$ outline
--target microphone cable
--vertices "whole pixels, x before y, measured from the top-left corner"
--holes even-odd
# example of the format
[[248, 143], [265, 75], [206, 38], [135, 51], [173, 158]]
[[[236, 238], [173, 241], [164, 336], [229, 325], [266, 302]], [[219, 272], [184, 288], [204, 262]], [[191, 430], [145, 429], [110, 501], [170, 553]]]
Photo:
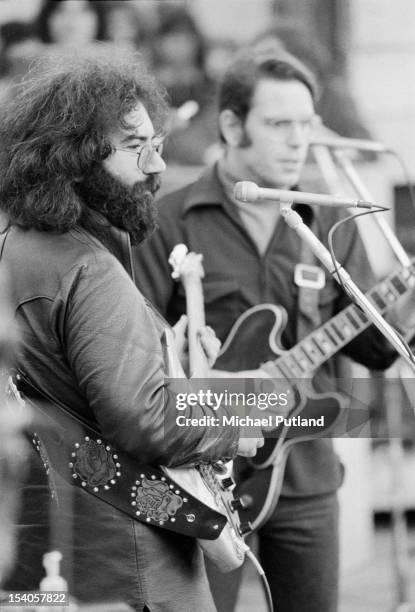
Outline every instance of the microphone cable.
[[342, 224], [355, 219], [358, 217], [364, 216], [369, 214], [373, 214], [389, 210], [391, 208], [379, 205], [374, 205], [374, 209], [367, 211], [355, 214], [350, 215], [336, 222], [330, 229], [328, 233], [328, 245], [333, 265], [335, 271], [335, 275], [339, 283], [342, 287], [346, 294], [347, 292], [339, 272], [334, 250], [333, 241], [334, 233]]
[[[335, 223], [330, 229], [328, 235], [328, 244], [334, 268], [335, 268], [335, 275], [346, 294], [349, 295], [346, 289], [339, 273], [334, 251], [333, 240], [334, 233], [342, 224], [361, 216], [389, 210], [389, 208], [379, 205], [375, 210], [371, 210], [356, 214], [357, 215], [351, 215], [344, 218]], [[409, 359], [415, 366], [415, 361], [414, 356], [408, 343], [401, 333], [394, 328], [394, 330], [404, 346], [406, 350]], [[353, 303], [362, 310], [359, 304], [357, 304], [353, 299]]]
[[266, 601], [269, 612], [276, 612], [273, 605], [271, 592], [269, 584], [264, 571], [260, 563], [250, 548], [245, 553], [252, 563], [257, 571], [260, 577], [266, 599]]

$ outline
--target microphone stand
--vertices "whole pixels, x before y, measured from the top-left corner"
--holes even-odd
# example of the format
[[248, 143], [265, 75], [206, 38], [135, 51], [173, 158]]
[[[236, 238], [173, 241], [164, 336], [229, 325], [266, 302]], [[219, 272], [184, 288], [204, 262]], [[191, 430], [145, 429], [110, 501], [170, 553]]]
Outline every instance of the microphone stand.
[[281, 209], [281, 214], [287, 225], [293, 229], [308, 245], [314, 254], [323, 264], [336, 281], [344, 287], [348, 294], [356, 304], [360, 307], [370, 320], [390, 342], [398, 353], [403, 357], [415, 374], [415, 356], [410, 353], [395, 330], [379, 313], [373, 305], [353, 281], [350, 276], [342, 266], [335, 259], [334, 262], [331, 255], [328, 250], [306, 224], [304, 224], [300, 216], [291, 207], [292, 202], [280, 203]]
[[[396, 600], [395, 612], [410, 612], [415, 610], [409, 603], [409, 576], [408, 531], [405, 514], [405, 505], [402, 493], [403, 485], [403, 471], [405, 460], [402, 439], [403, 423], [402, 410], [392, 410], [388, 407], [403, 403], [402, 391], [396, 396], [388, 385], [383, 385], [386, 422], [386, 428], [389, 437], [388, 444], [389, 461], [391, 468], [391, 487], [390, 494], [391, 498], [392, 556], [395, 576], [396, 594]], [[370, 193], [359, 176], [349, 156], [341, 149], [336, 149], [329, 151], [327, 147], [324, 157], [321, 152], [324, 146], [313, 147], [314, 156], [327, 183], [327, 176], [334, 176], [334, 169], [335, 165], [333, 157], [358, 196], [363, 199], [373, 201]], [[398, 239], [385, 219], [379, 215], [374, 215], [374, 219], [377, 224], [395, 257], [403, 267], [411, 267], [411, 261]], [[406, 376], [401, 363], [397, 367], [399, 378], [402, 382], [407, 397], [415, 410]], [[329, 172], [323, 171], [325, 167], [329, 167]], [[381, 380], [385, 378], [382, 374]]]
[[[403, 421], [401, 410], [391, 410], [387, 407], [397, 404], [396, 397], [391, 397], [391, 391], [386, 385], [386, 425], [389, 436], [388, 450], [392, 476], [391, 497], [391, 518], [393, 543], [393, 556], [397, 597], [395, 612], [408, 612], [415, 611], [415, 607], [409, 604], [409, 580], [408, 569], [409, 565], [408, 542], [408, 533], [405, 515], [405, 506], [402, 494], [403, 482], [402, 474], [405, 461], [402, 439]], [[334, 149], [333, 154], [334, 158], [358, 196], [363, 199], [371, 200], [371, 195], [360, 178], [350, 158], [340, 149]], [[378, 215], [373, 216], [395, 256], [403, 267], [411, 267], [411, 260], [389, 225], [384, 218]], [[415, 410], [407, 380], [402, 364], [398, 364], [397, 369], [408, 399]]]
[[331, 194], [341, 193], [341, 183], [338, 170], [328, 146], [313, 143], [312, 147], [312, 151], [314, 158], [321, 173], [324, 181]]
[[[361, 180], [350, 158], [340, 149], [333, 150], [333, 156], [354, 189], [360, 198], [364, 199], [368, 198], [368, 200], [373, 201], [369, 192]], [[387, 221], [381, 215], [374, 215], [374, 218], [388, 243], [396, 257], [403, 267], [410, 267], [411, 261], [406, 252], [403, 248]]]

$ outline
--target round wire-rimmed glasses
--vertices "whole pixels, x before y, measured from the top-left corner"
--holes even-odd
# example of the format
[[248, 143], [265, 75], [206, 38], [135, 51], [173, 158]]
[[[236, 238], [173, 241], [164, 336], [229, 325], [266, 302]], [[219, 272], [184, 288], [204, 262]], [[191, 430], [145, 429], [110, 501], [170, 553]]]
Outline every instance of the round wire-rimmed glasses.
[[115, 150], [120, 151], [126, 152], [137, 156], [137, 166], [142, 172], [146, 172], [145, 171], [155, 152], [156, 153], [161, 156], [163, 148], [163, 142], [155, 144], [156, 143], [146, 143], [140, 146], [134, 150], [126, 148], [119, 147], [115, 147]]

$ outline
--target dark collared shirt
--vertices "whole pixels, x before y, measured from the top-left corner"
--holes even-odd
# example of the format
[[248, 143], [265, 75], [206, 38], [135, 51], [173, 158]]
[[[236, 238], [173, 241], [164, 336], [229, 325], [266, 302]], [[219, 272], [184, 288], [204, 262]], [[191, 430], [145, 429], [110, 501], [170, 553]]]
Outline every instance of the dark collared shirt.
[[[294, 270], [301, 257], [301, 239], [279, 219], [265, 253], [261, 255], [241, 220], [236, 206], [228, 199], [214, 169], [208, 170], [198, 181], [178, 191], [167, 195], [160, 201], [159, 228], [150, 240], [136, 250], [134, 260], [136, 282], [145, 295], [156, 305], [172, 324], [186, 311], [184, 290], [181, 284], [172, 280], [168, 257], [176, 243], [185, 243], [191, 251], [203, 254], [204, 279], [203, 284], [207, 324], [212, 326], [223, 342], [237, 318], [249, 308], [259, 303], [281, 304], [288, 313], [288, 323], [282, 335], [283, 345], [288, 348], [297, 343], [298, 289], [294, 282]], [[341, 483], [340, 465], [334, 456], [330, 440], [315, 440], [310, 442], [297, 444], [290, 454], [286, 473], [284, 493], [294, 495], [309, 495], [332, 491]], [[365, 251], [354, 223], [350, 222], [340, 228], [336, 234], [335, 244], [336, 256], [360, 287], [365, 291], [375, 284]], [[372, 369], [383, 369], [391, 364], [395, 356], [375, 329], [369, 328], [342, 351]], [[326, 284], [319, 292], [318, 298], [321, 321], [325, 322], [350, 303], [348, 298], [334, 280], [326, 274]], [[313, 228], [325, 243], [330, 226], [340, 218], [338, 210], [329, 208], [316, 214]], [[305, 206], [300, 212], [309, 222], [313, 212]], [[333, 376], [333, 365], [327, 364], [325, 370]], [[252, 369], [260, 365], [252, 363]]]

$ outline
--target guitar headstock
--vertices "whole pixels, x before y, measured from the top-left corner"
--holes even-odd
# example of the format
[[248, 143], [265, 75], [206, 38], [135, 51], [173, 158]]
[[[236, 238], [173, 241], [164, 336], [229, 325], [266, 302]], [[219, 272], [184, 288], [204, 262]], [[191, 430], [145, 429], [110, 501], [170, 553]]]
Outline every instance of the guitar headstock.
[[168, 261], [172, 268], [172, 278], [177, 279], [181, 279], [183, 283], [189, 280], [196, 280], [200, 281], [204, 276], [204, 272], [202, 264], [203, 255], [188, 251], [186, 245], [182, 244], [178, 244], [173, 248]]

